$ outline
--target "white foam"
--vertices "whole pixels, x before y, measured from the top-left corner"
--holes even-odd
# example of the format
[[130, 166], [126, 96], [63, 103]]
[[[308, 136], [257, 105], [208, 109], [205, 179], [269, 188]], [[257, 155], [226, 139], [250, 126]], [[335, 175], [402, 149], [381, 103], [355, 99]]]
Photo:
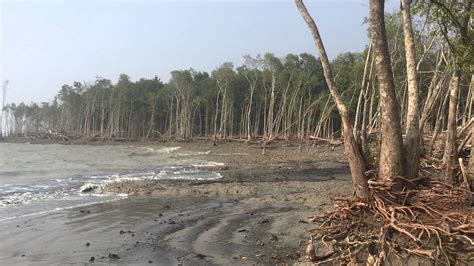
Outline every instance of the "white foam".
[[84, 184], [79, 188], [79, 192], [83, 193], [96, 192], [102, 192], [103, 185], [102, 187], [102, 185], [98, 183], [93, 183], [89, 182]]
[[4, 207], [16, 204], [33, 202], [34, 201], [42, 200], [61, 197], [71, 192], [72, 191], [52, 191], [50, 192], [37, 193], [27, 192], [20, 192], [5, 196], [2, 200], [0, 206]]
[[208, 151], [202, 152], [198, 152], [190, 151], [183, 153], [177, 153], [176, 156], [181, 157], [189, 156], [206, 155], [210, 154], [211, 152], [209, 149]]
[[247, 153], [219, 153], [219, 155], [224, 156], [247, 156], [251, 154]]
[[206, 161], [208, 162], [204, 162], [192, 164], [192, 166], [197, 168], [208, 167], [216, 167], [223, 166], [226, 164], [218, 162]]
[[167, 179], [176, 180], [190, 180], [207, 181], [216, 180], [222, 178], [222, 175], [218, 173], [214, 173], [213, 171], [213, 176], [199, 177], [184, 175], [179, 175], [167, 177]]
[[23, 218], [33, 216], [50, 213], [58, 211], [66, 210], [75, 208], [80, 207], [88, 206], [96, 204], [103, 203], [111, 202], [123, 199], [128, 197], [128, 195], [124, 194], [118, 194], [114, 195], [119, 197], [115, 199], [110, 199], [101, 201], [97, 201], [86, 203], [76, 204], [76, 205], [59, 208], [55, 208], [50, 210], [46, 210], [38, 212], [27, 214], [10, 217], [0, 219], [0, 223], [1, 222], [14, 219]]
[[177, 150], [181, 148], [182, 147], [177, 146], [179, 147], [172, 147], [162, 148], [158, 150], [156, 150], [156, 152], [169, 153], [170, 153]]

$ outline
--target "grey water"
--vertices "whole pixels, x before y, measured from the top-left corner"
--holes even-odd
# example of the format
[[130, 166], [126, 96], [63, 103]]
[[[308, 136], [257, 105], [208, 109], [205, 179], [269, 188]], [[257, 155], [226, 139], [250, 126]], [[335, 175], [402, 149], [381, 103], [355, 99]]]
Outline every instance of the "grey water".
[[119, 182], [144, 179], [213, 180], [221, 177], [218, 173], [200, 169], [200, 166], [212, 166], [218, 164], [201, 159], [203, 153], [195, 152], [181, 152], [179, 147], [119, 145], [74, 145], [14, 143], [0, 143], [0, 221], [89, 204], [123, 199], [127, 196], [102, 192], [102, 186], [107, 182]]

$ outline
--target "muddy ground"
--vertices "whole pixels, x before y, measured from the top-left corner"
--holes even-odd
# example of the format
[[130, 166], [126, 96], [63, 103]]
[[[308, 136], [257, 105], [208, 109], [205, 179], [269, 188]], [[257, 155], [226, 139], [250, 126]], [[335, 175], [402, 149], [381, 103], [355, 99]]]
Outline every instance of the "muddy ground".
[[[308, 217], [330, 207], [332, 197], [350, 194], [351, 186], [348, 166], [344, 158], [342, 146], [313, 145], [309, 143], [277, 143], [265, 148], [264, 155], [260, 146], [236, 142], [220, 143], [216, 146], [204, 140], [190, 143], [165, 143], [171, 147], [182, 147], [172, 156], [189, 156], [187, 152], [198, 152], [208, 160], [225, 164], [211, 169], [220, 173], [224, 177], [215, 181], [173, 181], [153, 180], [111, 184], [106, 187], [106, 191], [131, 194], [128, 199], [65, 210], [57, 213], [22, 218], [0, 224], [1, 251], [0, 260], [12, 264], [54, 264], [58, 263], [87, 264], [115, 264], [206, 265], [298, 263], [305, 262], [303, 251], [307, 242], [306, 232], [313, 226], [307, 223]], [[150, 143], [144, 144], [134, 143], [134, 145], [154, 145]]]
[[[264, 155], [260, 146], [237, 143], [221, 143], [216, 146], [206, 142], [182, 144], [173, 143], [169, 146], [182, 146], [176, 156], [186, 156], [186, 150], [198, 151], [211, 161], [224, 163], [224, 165], [213, 169], [222, 174], [223, 178], [213, 182], [193, 181], [169, 181], [165, 182], [145, 181], [115, 184], [108, 186], [106, 190], [114, 192], [148, 196], [154, 198], [175, 198], [188, 199], [201, 198], [220, 203], [219, 207], [196, 203], [191, 207], [201, 215], [198, 221], [184, 217], [178, 220], [181, 224], [180, 230], [166, 230], [159, 234], [160, 246], [171, 253], [176, 253], [175, 257], [180, 257], [179, 261], [189, 265], [201, 262], [205, 264], [247, 264], [261, 263], [266, 264], [304, 262], [305, 232], [312, 227], [307, 223], [308, 217], [329, 207], [334, 196], [350, 194], [351, 189], [348, 165], [344, 160], [343, 147], [306, 144], [289, 145], [280, 143], [266, 148]], [[161, 227], [169, 227], [166, 218]]]

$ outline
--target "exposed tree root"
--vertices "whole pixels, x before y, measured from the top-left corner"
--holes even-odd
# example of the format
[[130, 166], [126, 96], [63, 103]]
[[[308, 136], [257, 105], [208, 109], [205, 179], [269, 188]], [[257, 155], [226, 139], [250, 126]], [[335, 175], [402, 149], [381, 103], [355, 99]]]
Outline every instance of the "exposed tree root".
[[322, 215], [310, 217], [311, 221], [318, 224], [316, 228], [311, 230], [312, 244], [316, 245], [317, 252], [323, 254], [311, 256], [313, 261], [318, 264], [331, 262], [346, 263], [363, 262], [369, 265], [377, 265], [383, 262], [391, 264], [397, 260], [405, 261], [408, 257], [413, 255], [427, 258], [436, 263], [454, 263], [474, 261], [474, 209], [471, 205], [472, 193], [464, 186], [455, 186], [436, 181], [429, 181], [423, 179], [408, 182], [418, 182], [416, 190], [408, 189], [398, 192], [391, 190], [391, 185], [370, 181], [371, 200], [369, 204], [362, 202], [354, 197], [341, 197], [335, 199], [332, 209]]

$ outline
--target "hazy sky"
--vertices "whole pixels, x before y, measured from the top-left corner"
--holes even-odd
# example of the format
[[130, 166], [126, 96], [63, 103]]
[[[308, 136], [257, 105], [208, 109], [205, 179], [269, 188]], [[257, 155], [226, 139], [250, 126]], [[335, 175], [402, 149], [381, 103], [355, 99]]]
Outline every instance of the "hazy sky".
[[[156, 75], [164, 81], [169, 80], [171, 70], [192, 68], [202, 71], [211, 71], [224, 62], [230, 61], [240, 66], [244, 54], [256, 55], [271, 52], [278, 56], [283, 56], [289, 53], [316, 52], [308, 29], [292, 0], [256, 1], [155, 1], [147, 0], [128, 1], [90, 0], [22, 1], [0, 0], [1, 30], [1, 49], [0, 80], [10, 79], [7, 102], [50, 101], [63, 84], [70, 84], [74, 81], [92, 81], [98, 76], [116, 81], [120, 73], [127, 73], [135, 80], [143, 77], [150, 78]], [[317, 23], [330, 58], [346, 51], [361, 51], [368, 42], [366, 27], [361, 21], [368, 13], [368, 0], [306, 0], [307, 7]], [[394, 11], [398, 6], [398, 0], [388, 0], [386, 11]]]

